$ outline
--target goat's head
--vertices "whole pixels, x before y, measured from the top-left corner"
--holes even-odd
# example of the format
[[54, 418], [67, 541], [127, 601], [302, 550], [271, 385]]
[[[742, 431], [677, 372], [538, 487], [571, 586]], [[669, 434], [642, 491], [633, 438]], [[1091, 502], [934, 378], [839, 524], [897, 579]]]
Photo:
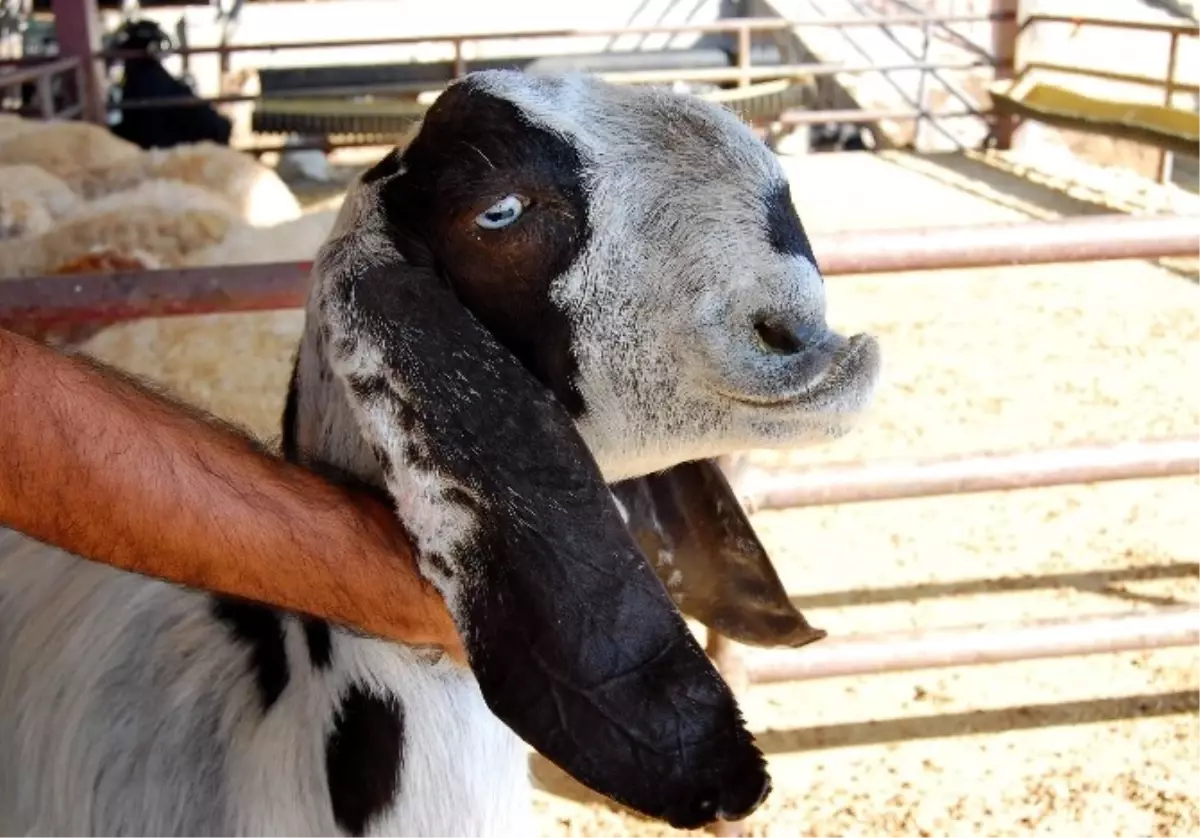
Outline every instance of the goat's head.
[[[744, 448], [788, 446], [838, 435], [869, 400], [878, 365], [877, 345], [869, 337], [842, 338], [826, 328], [824, 286], [777, 160], [734, 115], [712, 104], [662, 91], [612, 86], [590, 78], [485, 72], [453, 85], [432, 106], [411, 142], [366, 173], [347, 197], [339, 221], [317, 259], [313, 301], [321, 341], [416, 545], [422, 566], [455, 613], [488, 705], [520, 735], [583, 782], [639, 810], [683, 826], [746, 814], [758, 805], [770, 784], [732, 697], [700, 650], [629, 532], [695, 527], [697, 509], [718, 519], [700, 539], [672, 541], [683, 552], [751, 554], [750, 582], [764, 598], [787, 599], [739, 508], [707, 458]], [[773, 602], [769, 633], [793, 643], [817, 638], [790, 605]], [[665, 468], [676, 485], [630, 483]], [[620, 510], [605, 483], [618, 483]]]
[[155, 56], [170, 51], [173, 47], [171, 38], [155, 21], [148, 19], [133, 19], [126, 21], [113, 35], [110, 47], [115, 50], [143, 52], [150, 56]]
[[404, 170], [385, 189], [388, 212], [409, 261], [436, 267], [465, 304], [569, 409], [608, 480], [614, 481], [738, 449], [789, 446], [840, 434], [869, 397], [877, 360], [876, 345], [864, 335], [845, 340], [825, 327], [825, 286], [791, 200], [788, 182], [777, 160], [734, 115], [693, 98], [584, 81], [537, 80], [510, 74], [484, 74], [446, 91], [402, 156], [384, 162], [383, 171]]

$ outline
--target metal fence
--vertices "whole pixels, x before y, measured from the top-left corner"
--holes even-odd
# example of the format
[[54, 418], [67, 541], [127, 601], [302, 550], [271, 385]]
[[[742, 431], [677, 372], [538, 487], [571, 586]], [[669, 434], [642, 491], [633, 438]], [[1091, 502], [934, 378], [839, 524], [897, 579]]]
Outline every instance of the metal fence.
[[[708, 651], [735, 690], [759, 683], [1195, 644], [1200, 640], [1200, 612], [1193, 608], [1167, 608], [1154, 611], [997, 626], [963, 626], [902, 635], [847, 637], [796, 650], [743, 650], [718, 634], [709, 634]], [[749, 511], [1119, 480], [1191, 475], [1200, 472], [1200, 440], [1166, 439], [1007, 455], [989, 454], [921, 462], [875, 462], [788, 473], [748, 475], [736, 485]], [[1040, 264], [1058, 262], [1196, 256], [1200, 219], [1190, 217], [1101, 215], [1059, 221], [828, 235], [813, 242], [826, 275]], [[294, 308], [304, 303], [310, 262], [63, 277], [55, 276], [5, 281], [0, 299], [0, 325], [28, 332], [64, 325], [110, 323], [139, 317]], [[770, 19], [749, 19], [685, 26], [568, 32], [506, 33], [346, 42], [331, 45], [447, 42], [453, 46], [455, 77], [470, 69], [463, 45], [482, 39], [640, 33], [733, 32], [739, 41], [737, 66], [722, 71], [669, 71], [669, 80], [699, 79], [748, 85], [756, 79], [873, 71], [882, 68], [817, 65], [752, 66], [749, 45], [755, 33], [787, 31], [802, 22]], [[898, 23], [1016, 21], [1010, 14], [999, 13], [983, 16], [922, 16], [806, 21], [802, 25], [841, 27]], [[41, 78], [37, 73], [80, 73], [79, 61], [67, 58], [43, 67], [19, 69], [16, 75], [0, 76], [0, 88]], [[188, 52], [299, 49], [330, 45], [309, 43], [197, 48]], [[785, 118], [799, 122], [853, 118], [846, 113], [829, 111]], [[664, 79], [655, 74], [625, 74], [619, 80], [632, 84]], [[125, 107], [164, 107], [160, 102], [125, 102]], [[895, 119], [897, 115], [859, 114], [864, 117]], [[243, 101], [257, 97], [221, 97], [220, 101]], [[738, 824], [727, 824], [721, 831], [736, 834]]]
[[[1027, 17], [1020, 24], [1018, 35], [1037, 25], [1058, 25], [1085, 26], [1132, 31], [1160, 33], [1168, 38], [1167, 66], [1164, 77], [1160, 78], [1040, 61], [1027, 62], [1023, 69], [1048, 71], [1161, 88], [1163, 92], [1163, 106], [1172, 107], [1176, 93], [1190, 93], [1200, 96], [1200, 85], [1181, 83], [1177, 78], [1179, 44], [1182, 37], [1200, 38], [1200, 28], [1195, 25], [1180, 25], [1149, 22], [1063, 16], [1059, 15], [1035, 14]], [[1172, 151], [1160, 148], [1156, 177], [1160, 184], [1170, 181], [1174, 155]]]
[[[799, 650], [743, 650], [716, 633], [709, 634], [708, 652], [736, 692], [752, 684], [946, 666], [955, 666], [1196, 644], [1200, 639], [1200, 610], [1174, 607], [1154, 611], [994, 626], [959, 626], [932, 631], [833, 639]], [[783, 474], [750, 475], [734, 482], [750, 511], [1129, 479], [1142, 479], [1195, 474], [1200, 470], [1200, 439], [1150, 441], [1006, 455], [991, 454], [921, 462], [874, 462]], [[815, 241], [819, 261], [828, 274], [1196, 255], [1200, 218], [1097, 216], [1064, 221], [834, 235]], [[287, 308], [301, 305], [306, 291], [309, 262], [67, 277], [57, 276], [7, 281], [0, 302], [0, 325], [27, 331], [57, 324], [100, 323], [147, 316]], [[723, 835], [739, 834], [740, 824], [729, 823], [716, 830]]]
[[21, 101], [21, 89], [27, 85], [34, 85], [39, 116], [43, 119], [72, 119], [83, 115], [83, 106], [79, 93], [83, 88], [83, 69], [80, 61], [73, 57], [66, 57], [32, 63], [10, 62], [0, 62], [0, 106], [9, 98]]
[[[472, 70], [471, 46], [498, 41], [534, 42], [555, 39], [664, 35], [731, 35], [736, 45], [732, 66], [608, 72], [596, 73], [614, 83], [639, 84], [683, 83], [725, 85], [747, 88], [756, 82], [782, 80], [805, 84], [822, 77], [921, 70], [935, 72], [993, 68], [1000, 76], [1010, 72], [984, 49], [976, 49], [973, 58], [961, 61], [932, 62], [921, 59], [889, 65], [866, 62], [756, 65], [753, 58], [755, 38], [789, 36], [799, 27], [845, 29], [886, 26], [945, 27], [956, 24], [1010, 24], [1015, 30], [1016, 14], [1010, 9], [981, 14], [941, 14], [911, 13], [839, 18], [791, 19], [756, 17], [683, 24], [590, 29], [463, 33], [428, 36], [316, 41], [182, 47], [174, 52], [185, 60], [198, 55], [218, 55], [221, 68], [220, 96], [125, 100], [115, 106], [125, 110], [154, 110], [167, 108], [259, 102], [267, 98], [262, 94], [228, 92], [230, 57], [235, 54], [384, 46], [443, 47], [453, 56], [444, 78], [431, 85], [424, 82], [387, 85], [351, 85], [334, 88], [316, 87], [271, 93], [269, 99], [344, 98], [362, 95], [381, 97], [410, 97], [442, 87]], [[785, 126], [831, 122], [871, 122], [883, 119], [916, 121], [962, 118], [989, 119], [987, 111], [964, 99], [962, 106], [933, 112], [924, 107], [882, 112], [790, 109], [767, 120]], [[85, 94], [74, 110], [94, 119], [106, 112], [105, 102], [87, 102], [86, 90], [102, 98], [101, 86], [92, 79], [104, 62], [135, 56], [139, 53], [103, 50], [89, 53], [83, 70], [88, 86], [78, 85]], [[61, 28], [71, 31], [95, 29], [60, 12]], [[351, 137], [326, 143], [330, 147], [355, 143]], [[60, 5], [78, 7], [82, 16], [86, 2], [65, 2]], [[276, 149], [269, 147], [254, 147], [256, 152]]]

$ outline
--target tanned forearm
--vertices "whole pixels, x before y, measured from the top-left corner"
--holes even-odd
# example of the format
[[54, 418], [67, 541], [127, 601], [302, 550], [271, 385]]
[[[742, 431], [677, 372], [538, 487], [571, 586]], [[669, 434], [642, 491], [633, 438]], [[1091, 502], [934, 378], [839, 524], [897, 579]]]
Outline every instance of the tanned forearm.
[[269, 455], [246, 436], [86, 359], [70, 357], [0, 329], [0, 524], [77, 555], [180, 584], [242, 597], [324, 618], [397, 641], [445, 646], [460, 661], [464, 654], [441, 597], [418, 575], [411, 553], [388, 506], [372, 496], [332, 484], [310, 472]]

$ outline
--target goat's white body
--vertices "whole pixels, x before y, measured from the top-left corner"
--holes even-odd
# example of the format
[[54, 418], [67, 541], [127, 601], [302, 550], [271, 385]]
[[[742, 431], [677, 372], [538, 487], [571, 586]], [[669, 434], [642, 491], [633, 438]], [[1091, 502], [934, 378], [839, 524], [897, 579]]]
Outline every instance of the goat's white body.
[[311, 666], [299, 622], [285, 617], [289, 683], [265, 716], [246, 650], [211, 613], [207, 596], [84, 561], [0, 530], [0, 720], [0, 834], [209, 834], [338, 835], [327, 791], [325, 745], [343, 689], [355, 679], [396, 697], [404, 709], [403, 761], [395, 803], [368, 824], [368, 835], [530, 835], [532, 830], [526, 746], [489, 712], [470, 673], [444, 660], [435, 664], [404, 648], [334, 630], [332, 667], [322, 670]]

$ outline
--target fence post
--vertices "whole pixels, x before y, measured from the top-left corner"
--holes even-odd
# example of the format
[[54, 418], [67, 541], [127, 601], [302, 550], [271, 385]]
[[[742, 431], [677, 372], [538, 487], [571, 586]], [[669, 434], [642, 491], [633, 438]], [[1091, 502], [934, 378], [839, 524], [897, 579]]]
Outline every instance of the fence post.
[[466, 66], [463, 51], [463, 39], [459, 38], [453, 38], [453, 79], [456, 80], [461, 78], [466, 75]]
[[[914, 150], [918, 152], [928, 151], [925, 141], [927, 133], [929, 108], [929, 100], [928, 79], [931, 71], [924, 66], [920, 71], [917, 95], [917, 115], [914, 127], [913, 146]], [[931, 42], [931, 31], [929, 21], [927, 17], [921, 24], [922, 48], [920, 61], [922, 65], [928, 65]]]
[[[739, 698], [749, 686], [746, 667], [739, 649], [733, 641], [711, 628], [706, 628], [706, 652], [734, 695]], [[715, 838], [742, 838], [746, 833], [745, 821], [719, 821], [707, 830]], [[740, 494], [737, 489], [738, 477], [741, 467], [741, 457], [737, 455], [726, 455], [717, 458], [717, 464], [736, 493]], [[739, 30], [739, 42], [743, 43], [743, 35], [748, 41], [749, 30], [744, 27]]]
[[[991, 0], [992, 12], [998, 14], [1011, 14], [1011, 19], [992, 21], [993, 45], [992, 53], [996, 63], [994, 81], [998, 82], [1014, 79], [1017, 74], [1017, 61], [1018, 41], [1020, 34], [1020, 0]], [[1009, 150], [1013, 148], [1017, 125], [1015, 116], [1009, 114], [995, 116], [994, 129], [997, 147], [1002, 150]]]
[[[745, 664], [734, 642], [710, 628], [707, 629], [706, 652], [736, 697], [740, 699], [750, 684]], [[745, 821], [718, 821], [706, 830], [716, 838], [743, 838], [746, 834]]]
[[82, 106], [82, 115], [85, 120], [102, 125], [107, 123], [105, 64], [95, 57], [101, 47], [99, 14], [96, 0], [52, 0], [51, 6], [54, 17], [56, 35], [60, 57], [78, 57], [80, 69], [78, 76], [80, 83], [79, 94]]
[[55, 105], [53, 91], [53, 79], [58, 75], [44, 74], [37, 79], [37, 91], [42, 118], [47, 120], [52, 119], [55, 113]]
[[[1172, 31], [1170, 37], [1170, 45], [1167, 70], [1164, 91], [1164, 105], [1168, 108], [1172, 107], [1178, 54], [1179, 31]], [[1156, 180], [1160, 184], [1165, 184], [1172, 179], [1173, 161], [1173, 153], [1166, 149], [1160, 149]]]
[[738, 66], [739, 70], [738, 87], [749, 87], [750, 81], [748, 72], [751, 66], [751, 32], [748, 25], [742, 24], [738, 30]]

